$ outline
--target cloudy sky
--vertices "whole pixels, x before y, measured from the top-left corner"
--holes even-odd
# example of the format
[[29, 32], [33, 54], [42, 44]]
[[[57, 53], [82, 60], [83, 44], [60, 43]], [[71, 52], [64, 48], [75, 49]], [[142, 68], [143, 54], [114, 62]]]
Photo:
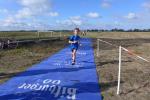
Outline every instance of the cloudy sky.
[[150, 0], [0, 0], [0, 30], [30, 30], [37, 29], [41, 30], [54, 29], [72, 29], [75, 27], [79, 27], [83, 29], [92, 28], [107, 29], [111, 29], [116, 27], [119, 28], [129, 29], [132, 28], [150, 28]]

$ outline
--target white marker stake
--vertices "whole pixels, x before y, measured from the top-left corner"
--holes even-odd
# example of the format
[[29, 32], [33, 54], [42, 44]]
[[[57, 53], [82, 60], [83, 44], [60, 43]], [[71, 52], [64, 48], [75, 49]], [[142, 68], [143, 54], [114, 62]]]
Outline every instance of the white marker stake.
[[121, 54], [122, 48], [123, 47], [119, 46], [119, 65], [118, 78], [118, 82], [117, 95], [119, 95], [120, 86], [120, 82], [121, 70]]

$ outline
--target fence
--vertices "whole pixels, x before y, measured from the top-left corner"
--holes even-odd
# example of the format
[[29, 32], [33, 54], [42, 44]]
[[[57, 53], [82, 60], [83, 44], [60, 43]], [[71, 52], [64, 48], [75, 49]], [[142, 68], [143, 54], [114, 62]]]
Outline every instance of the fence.
[[61, 37], [62, 36], [62, 32], [47, 31], [4, 31], [0, 32], [0, 38], [7, 38], [22, 39], [36, 38], [40, 38], [55, 37]]
[[149, 63], [149, 60], [146, 59], [136, 54], [130, 50], [129, 50], [124, 47], [113, 44], [109, 42], [105, 41], [101, 39], [97, 39], [97, 56], [99, 57], [100, 56], [99, 51], [100, 53], [100, 42], [102, 42], [106, 44], [114, 47], [119, 48], [119, 53], [118, 66], [119, 64], [118, 71], [118, 82], [117, 91], [117, 95], [119, 95], [120, 91], [120, 86], [121, 72], [121, 68], [122, 64], [121, 66], [122, 62], [122, 51], [123, 49], [126, 53], [127, 52], [133, 56], [137, 57], [137, 58]]
[[0, 32], [0, 49], [4, 49], [5, 47], [8, 48], [14, 48], [18, 47], [18, 44], [21, 43], [33, 42], [40, 41], [48, 40], [59, 39], [62, 37], [62, 32], [46, 31], [29, 32], [22, 32], [16, 31], [18, 32]]

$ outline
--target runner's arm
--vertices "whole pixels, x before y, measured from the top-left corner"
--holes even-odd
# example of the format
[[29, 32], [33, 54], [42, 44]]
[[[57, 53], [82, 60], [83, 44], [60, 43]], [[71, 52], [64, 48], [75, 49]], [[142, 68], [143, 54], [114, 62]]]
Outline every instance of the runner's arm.
[[72, 43], [70, 44], [75, 43], [77, 42], [75, 41], [70, 41], [69, 39], [69, 43]]

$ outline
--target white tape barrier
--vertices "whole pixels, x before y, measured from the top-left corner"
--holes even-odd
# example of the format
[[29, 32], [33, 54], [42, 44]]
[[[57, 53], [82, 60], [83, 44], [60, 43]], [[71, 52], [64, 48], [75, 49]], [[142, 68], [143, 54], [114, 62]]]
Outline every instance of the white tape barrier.
[[106, 41], [99, 39], [98, 39], [97, 43], [98, 41], [97, 54], [98, 56], [99, 54], [99, 41], [100, 41], [109, 45], [114, 46], [118, 48], [119, 47], [119, 64], [118, 77], [118, 85], [117, 90], [117, 94], [118, 96], [120, 91], [120, 87], [121, 73], [121, 69], [122, 55], [122, 50], [123, 50], [129, 53], [129, 54], [133, 54], [131, 55], [135, 56], [140, 59], [146, 62], [150, 62], [150, 61], [149, 61], [146, 59], [132, 52], [132, 51], [125, 48], [124, 47], [115, 45]]
[[138, 55], [127, 49], [123, 47], [121, 47], [122, 49], [130, 54], [131, 54], [142, 60], [147, 61], [145, 62], [150, 62], [148, 60]]
[[108, 44], [112, 46], [114, 46], [118, 48], [119, 46], [113, 44], [103, 40], [99, 39], [97, 40], [100, 41], [104, 43]]
[[[150, 62], [150, 61], [136, 54], [129, 50], [124, 47], [121, 47], [122, 49], [130, 54], [131, 54], [144, 61], [149, 62]], [[103, 40], [99, 39], [97, 40], [110, 45], [118, 48], [119, 46], [113, 44]], [[99, 51], [99, 50], [98, 49], [98, 51]], [[98, 53], [98, 55], [99, 55], [99, 54]]]
[[119, 64], [118, 77], [118, 84], [117, 91], [117, 95], [119, 95], [120, 87], [120, 83], [121, 73], [121, 69], [122, 55], [122, 50], [123, 50], [129, 53], [130, 54], [131, 54], [137, 57], [142, 60], [147, 61], [145, 62], [149, 62], [149, 61], [140, 56], [138, 56], [138, 55], [123, 47], [119, 46]]

